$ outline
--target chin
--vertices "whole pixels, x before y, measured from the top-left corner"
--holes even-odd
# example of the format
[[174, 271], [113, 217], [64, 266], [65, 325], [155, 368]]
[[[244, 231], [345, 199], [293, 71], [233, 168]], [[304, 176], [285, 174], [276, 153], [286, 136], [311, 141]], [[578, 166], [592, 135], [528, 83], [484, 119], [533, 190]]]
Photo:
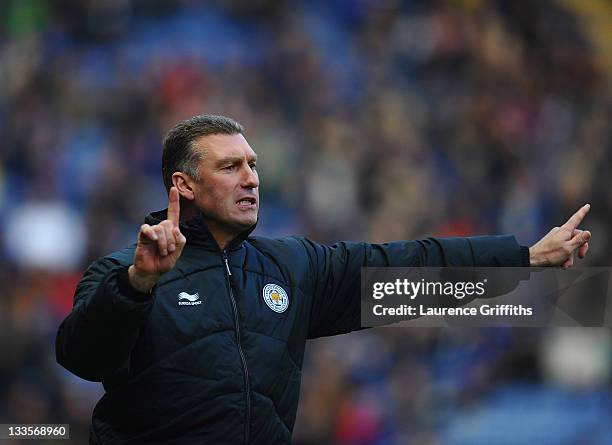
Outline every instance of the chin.
[[257, 223], [257, 216], [256, 216], [252, 218], [244, 218], [235, 221], [235, 225], [241, 229], [242, 230], [248, 229], [249, 228]]

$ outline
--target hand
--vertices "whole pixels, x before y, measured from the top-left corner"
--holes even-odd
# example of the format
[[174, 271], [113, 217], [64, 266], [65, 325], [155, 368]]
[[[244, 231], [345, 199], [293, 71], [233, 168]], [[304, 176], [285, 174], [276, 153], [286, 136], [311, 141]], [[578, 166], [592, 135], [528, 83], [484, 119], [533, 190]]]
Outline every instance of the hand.
[[560, 266], [567, 268], [573, 265], [575, 251], [578, 250], [578, 254], [579, 258], [584, 258], [587, 252], [589, 247], [588, 243], [591, 237], [591, 232], [577, 228], [584, 218], [590, 209], [590, 204], [582, 206], [563, 226], [554, 228], [533, 246], [529, 249], [531, 266]]
[[179, 258], [186, 243], [186, 239], [179, 229], [180, 211], [179, 193], [176, 187], [171, 187], [169, 194], [169, 201], [167, 213], [167, 219], [156, 225], [143, 224], [140, 229], [133, 262], [128, 271], [130, 282], [134, 288], [147, 294], [157, 282], [161, 276], [173, 268]]

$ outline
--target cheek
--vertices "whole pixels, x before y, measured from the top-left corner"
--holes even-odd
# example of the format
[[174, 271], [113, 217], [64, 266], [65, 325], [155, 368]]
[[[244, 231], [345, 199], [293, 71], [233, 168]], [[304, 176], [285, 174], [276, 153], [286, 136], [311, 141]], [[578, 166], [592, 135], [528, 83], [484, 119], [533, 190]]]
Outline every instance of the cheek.
[[199, 201], [200, 207], [218, 211], [221, 210], [230, 210], [232, 202], [231, 196], [221, 194], [218, 190], [212, 188], [201, 192]]
[[199, 190], [195, 200], [198, 207], [202, 209], [211, 209], [215, 207], [216, 200], [211, 190], [206, 190], [202, 189]]
[[210, 181], [199, 187], [196, 200], [198, 207], [211, 211], [222, 212], [230, 211], [234, 209], [234, 203], [233, 184], [219, 180], [217, 181]]

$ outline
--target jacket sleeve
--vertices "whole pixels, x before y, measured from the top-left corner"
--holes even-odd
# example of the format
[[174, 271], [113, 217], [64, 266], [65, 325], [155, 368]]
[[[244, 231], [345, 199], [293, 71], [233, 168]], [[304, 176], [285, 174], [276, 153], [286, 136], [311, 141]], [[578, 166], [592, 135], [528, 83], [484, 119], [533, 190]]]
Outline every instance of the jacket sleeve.
[[303, 241], [311, 267], [310, 274], [313, 278], [309, 291], [312, 301], [309, 323], [308, 338], [314, 338], [346, 333], [360, 328], [360, 281], [362, 267], [460, 267], [529, 266], [529, 251], [527, 247], [519, 245], [513, 236], [480, 236], [463, 238], [431, 238], [414, 241], [402, 241], [380, 244], [356, 243], [342, 242], [332, 246], [321, 245], [305, 239]]
[[152, 295], [142, 293], [134, 289], [129, 282], [127, 271], [129, 267], [113, 258], [108, 257], [94, 262], [86, 271], [76, 288], [73, 309], [60, 326], [56, 338], [56, 356], [58, 363], [78, 376], [91, 381], [101, 381], [128, 363], [130, 353], [136, 342], [140, 327], [149, 315], [152, 305]]

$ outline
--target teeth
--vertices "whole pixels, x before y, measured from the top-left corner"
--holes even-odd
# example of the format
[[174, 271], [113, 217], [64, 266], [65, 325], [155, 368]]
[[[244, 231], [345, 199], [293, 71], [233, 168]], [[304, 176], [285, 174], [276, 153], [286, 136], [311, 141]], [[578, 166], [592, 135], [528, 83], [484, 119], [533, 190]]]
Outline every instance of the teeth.
[[251, 204], [251, 201], [247, 200], [241, 200], [237, 203], [240, 204]]

